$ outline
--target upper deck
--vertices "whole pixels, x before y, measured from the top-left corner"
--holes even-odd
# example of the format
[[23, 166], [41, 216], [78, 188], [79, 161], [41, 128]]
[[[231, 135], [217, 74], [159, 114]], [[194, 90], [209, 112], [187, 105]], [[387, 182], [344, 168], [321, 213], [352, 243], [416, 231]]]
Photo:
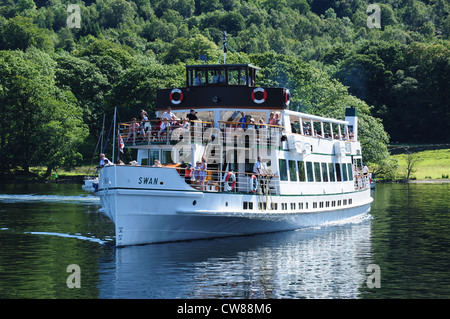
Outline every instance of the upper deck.
[[274, 109], [288, 109], [290, 102], [290, 94], [288, 89], [272, 87], [258, 87], [256, 81], [256, 74], [261, 69], [250, 64], [215, 64], [211, 65], [190, 65], [186, 66], [186, 84], [185, 88], [165, 89], [158, 90], [156, 102], [156, 110], [161, 111], [170, 107], [174, 110], [180, 109], [199, 108], [230, 108], [234, 107], [243, 108]]

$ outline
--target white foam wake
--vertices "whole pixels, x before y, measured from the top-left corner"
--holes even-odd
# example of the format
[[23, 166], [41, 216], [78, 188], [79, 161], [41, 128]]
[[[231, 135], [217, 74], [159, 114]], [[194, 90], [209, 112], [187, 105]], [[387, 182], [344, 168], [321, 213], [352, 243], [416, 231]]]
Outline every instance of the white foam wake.
[[10, 203], [25, 202], [66, 202], [81, 203], [85, 203], [100, 204], [100, 198], [92, 195], [81, 196], [83, 195], [72, 196], [56, 195], [47, 195], [25, 194], [0, 194], [0, 202]]
[[72, 238], [89, 241], [98, 243], [104, 245], [107, 243], [108, 243], [108, 241], [102, 240], [94, 237], [90, 237], [79, 235], [73, 235], [61, 233], [51, 232], [24, 232], [28, 234], [39, 235], [45, 235], [63, 237], [68, 238]]

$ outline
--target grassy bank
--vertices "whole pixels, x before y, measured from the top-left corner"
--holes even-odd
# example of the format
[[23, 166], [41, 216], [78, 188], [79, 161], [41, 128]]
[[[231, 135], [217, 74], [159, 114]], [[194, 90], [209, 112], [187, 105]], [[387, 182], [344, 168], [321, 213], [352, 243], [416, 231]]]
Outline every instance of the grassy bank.
[[[418, 160], [415, 166], [415, 172], [412, 173], [412, 179], [448, 179], [450, 175], [450, 149], [439, 149], [437, 150], [430, 150], [417, 152]], [[398, 160], [399, 167], [398, 168], [398, 172], [399, 178], [402, 178], [406, 173], [407, 160], [406, 162], [407, 154], [398, 154], [392, 156]]]

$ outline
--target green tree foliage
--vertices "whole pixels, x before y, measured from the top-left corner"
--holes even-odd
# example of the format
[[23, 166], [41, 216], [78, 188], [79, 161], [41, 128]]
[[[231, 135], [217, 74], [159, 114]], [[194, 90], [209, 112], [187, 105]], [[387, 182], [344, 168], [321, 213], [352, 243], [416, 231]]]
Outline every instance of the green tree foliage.
[[50, 56], [36, 49], [30, 49], [26, 53], [19, 51], [0, 51], [0, 102], [2, 116], [0, 120], [0, 151], [2, 159], [2, 168], [21, 167], [27, 172], [32, 165], [44, 165], [50, 167], [73, 166], [81, 157], [77, 149], [88, 133], [81, 117], [81, 110], [74, 96], [70, 91], [57, 87], [55, 81], [55, 63]]

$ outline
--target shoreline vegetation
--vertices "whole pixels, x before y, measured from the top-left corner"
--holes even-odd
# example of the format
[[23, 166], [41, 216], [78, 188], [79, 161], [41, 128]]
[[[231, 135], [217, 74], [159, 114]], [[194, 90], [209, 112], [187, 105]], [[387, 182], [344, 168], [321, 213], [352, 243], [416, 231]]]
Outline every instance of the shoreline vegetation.
[[[374, 174], [377, 183], [450, 183], [450, 148], [430, 149], [430, 145], [394, 145], [395, 155], [390, 156], [391, 165], [389, 171], [383, 171], [376, 167], [372, 170], [369, 166], [369, 168]], [[96, 170], [95, 166], [83, 165], [70, 170], [62, 170], [52, 171], [51, 175], [46, 177], [47, 171], [45, 167], [36, 167], [30, 168], [30, 172], [26, 174], [23, 170], [17, 169], [9, 172], [0, 176], [0, 183], [69, 183], [82, 184], [85, 176], [92, 176]], [[408, 160], [413, 162], [409, 170], [409, 178], [407, 178]], [[56, 173], [58, 178], [56, 181]]]

